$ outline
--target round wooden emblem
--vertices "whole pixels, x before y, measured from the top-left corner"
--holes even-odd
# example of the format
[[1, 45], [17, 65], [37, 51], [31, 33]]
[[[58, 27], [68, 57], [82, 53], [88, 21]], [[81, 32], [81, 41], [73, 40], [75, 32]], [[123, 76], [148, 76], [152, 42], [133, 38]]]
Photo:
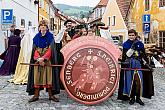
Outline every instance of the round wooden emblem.
[[108, 41], [103, 38], [95, 36], [86, 36], [74, 40], [68, 43], [61, 51], [63, 53], [64, 57], [64, 65], [61, 72], [61, 79], [67, 92], [71, 97], [79, 102], [90, 105], [96, 104], [101, 102], [105, 100], [111, 96], [115, 90], [118, 82], [119, 74], [119, 69], [117, 61], [117, 59], [120, 55], [120, 51], [119, 50], [114, 44], [109, 41]]

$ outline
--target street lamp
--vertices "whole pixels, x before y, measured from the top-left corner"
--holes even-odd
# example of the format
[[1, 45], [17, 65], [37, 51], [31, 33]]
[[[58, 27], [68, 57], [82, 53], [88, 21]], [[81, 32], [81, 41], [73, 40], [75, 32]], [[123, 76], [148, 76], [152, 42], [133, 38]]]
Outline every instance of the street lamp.
[[38, 24], [39, 22], [39, 0], [35, 0], [34, 3], [34, 4], [38, 4]]

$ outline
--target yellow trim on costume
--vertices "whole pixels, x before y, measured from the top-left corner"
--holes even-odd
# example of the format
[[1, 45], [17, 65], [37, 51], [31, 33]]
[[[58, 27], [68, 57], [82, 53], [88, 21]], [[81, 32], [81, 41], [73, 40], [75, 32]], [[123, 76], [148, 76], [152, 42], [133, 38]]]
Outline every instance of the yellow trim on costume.
[[[142, 96], [142, 85], [140, 76], [138, 72], [137, 70], [137, 72], [140, 82], [140, 86], [141, 84], [140, 89], [140, 96]], [[143, 73], [141, 74], [143, 75]], [[142, 76], [142, 77], [143, 77], [144, 76]]]
[[[140, 96], [142, 96], [142, 85], [140, 76], [138, 72], [138, 70], [135, 70], [133, 74], [133, 79], [131, 84], [131, 88], [129, 92], [130, 94], [129, 95], [124, 93], [123, 94], [123, 95], [127, 95], [129, 98], [132, 92], [132, 88], [134, 79], [134, 77], [137, 73], [140, 81]], [[125, 78], [124, 77], [124, 79], [125, 79]]]
[[135, 56], [139, 56], [138, 51], [135, 51]]

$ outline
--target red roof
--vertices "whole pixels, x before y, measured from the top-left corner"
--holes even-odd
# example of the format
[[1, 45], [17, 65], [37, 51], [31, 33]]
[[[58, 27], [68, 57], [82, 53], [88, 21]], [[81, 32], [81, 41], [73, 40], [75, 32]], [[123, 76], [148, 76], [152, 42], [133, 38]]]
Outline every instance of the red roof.
[[118, 5], [123, 18], [125, 22], [127, 22], [126, 19], [129, 13], [130, 8], [132, 8], [129, 6], [133, 4], [135, 0], [116, 0], [116, 1]]
[[62, 16], [57, 12], [55, 12], [55, 15], [59, 17]]
[[107, 5], [109, 0], [99, 0], [101, 1], [97, 4], [101, 6], [106, 6]]
[[109, 0], [100, 0], [100, 2], [98, 3], [94, 9], [101, 6], [107, 6]]

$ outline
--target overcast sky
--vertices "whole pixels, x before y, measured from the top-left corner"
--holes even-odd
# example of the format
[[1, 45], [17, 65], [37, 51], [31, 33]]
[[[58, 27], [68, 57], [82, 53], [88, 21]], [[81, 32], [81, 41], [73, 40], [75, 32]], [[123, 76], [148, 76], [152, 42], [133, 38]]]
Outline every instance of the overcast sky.
[[92, 7], [96, 6], [99, 2], [101, 0], [52, 0], [54, 4], [65, 4], [75, 6], [88, 6]]

